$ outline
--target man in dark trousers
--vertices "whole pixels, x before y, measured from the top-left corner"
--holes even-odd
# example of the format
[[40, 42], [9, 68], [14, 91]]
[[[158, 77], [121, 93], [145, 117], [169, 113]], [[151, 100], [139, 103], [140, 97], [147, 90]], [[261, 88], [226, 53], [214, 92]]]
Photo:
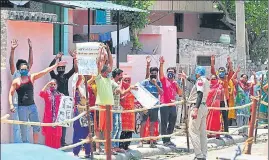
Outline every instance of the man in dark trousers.
[[[57, 67], [57, 70], [58, 74], [54, 74], [56, 73], [52, 70], [50, 73], [50, 75], [52, 79], [56, 79], [58, 85], [57, 89], [61, 94], [62, 92], [65, 96], [69, 96], [68, 87], [68, 82], [70, 78], [75, 72], [75, 68], [74, 64], [75, 54], [71, 53], [73, 54], [69, 54], [73, 57], [73, 66], [71, 70], [67, 73], [65, 75], [65, 67], [67, 66], [61, 66]], [[61, 146], [65, 146], [66, 145], [65, 141], [66, 133], [66, 127], [62, 127], [62, 133], [61, 142]], [[60, 59], [62, 57], [63, 53], [59, 52], [50, 64], [50, 66], [54, 65], [56, 63], [57, 59]]]

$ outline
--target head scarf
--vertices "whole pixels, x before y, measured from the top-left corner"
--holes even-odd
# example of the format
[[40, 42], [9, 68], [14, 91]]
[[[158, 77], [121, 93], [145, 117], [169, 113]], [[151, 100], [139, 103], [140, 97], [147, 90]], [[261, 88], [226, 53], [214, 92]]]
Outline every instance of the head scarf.
[[206, 73], [205, 68], [206, 67], [201, 66], [197, 66], [195, 70], [195, 74], [199, 74], [201, 76], [205, 76], [205, 71]]
[[[121, 81], [121, 85], [120, 85], [122, 90], [126, 90], [131, 86], [131, 77], [128, 75], [124, 75]], [[130, 79], [130, 82], [127, 82], [126, 84], [125, 80], [127, 79]]]

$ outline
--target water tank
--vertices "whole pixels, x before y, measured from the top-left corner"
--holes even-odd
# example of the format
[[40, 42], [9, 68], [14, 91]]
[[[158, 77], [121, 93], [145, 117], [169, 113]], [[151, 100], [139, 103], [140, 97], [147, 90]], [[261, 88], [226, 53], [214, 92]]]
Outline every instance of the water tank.
[[230, 35], [225, 34], [221, 34], [220, 39], [219, 38], [220, 43], [226, 44], [230, 44], [231, 38], [230, 40]]

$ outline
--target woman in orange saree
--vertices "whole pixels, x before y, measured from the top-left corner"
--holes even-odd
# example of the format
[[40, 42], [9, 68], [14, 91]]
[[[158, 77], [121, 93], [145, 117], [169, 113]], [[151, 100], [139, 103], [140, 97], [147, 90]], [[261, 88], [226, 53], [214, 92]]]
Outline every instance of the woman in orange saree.
[[[128, 112], [130, 113], [122, 113], [122, 130], [121, 134], [120, 139], [127, 139], [132, 138], [132, 134], [135, 130], [135, 115], [134, 111], [133, 113]], [[123, 95], [121, 95], [121, 101], [120, 103], [124, 111], [125, 110], [133, 110], [134, 108], [134, 102], [135, 98], [132, 94], [131, 92], [128, 92]], [[131, 83], [131, 77], [127, 75], [124, 75], [122, 79], [121, 84], [120, 86], [122, 91], [124, 91], [128, 89], [130, 87]], [[130, 146], [130, 141], [128, 142], [120, 142], [119, 146], [120, 146], [121, 149], [128, 150], [129, 144]]]
[[[210, 83], [210, 90], [207, 97], [206, 103], [207, 107], [220, 107], [220, 98], [222, 90], [223, 90], [222, 85], [219, 84], [217, 79], [215, 75], [212, 75]], [[220, 110], [209, 110], [207, 117], [206, 123], [207, 125], [207, 130], [214, 131], [220, 131], [221, 129], [221, 127]], [[208, 135], [208, 138], [213, 137], [220, 138], [220, 135], [218, 134], [214, 134], [216, 135], [210, 134], [212, 135]]]

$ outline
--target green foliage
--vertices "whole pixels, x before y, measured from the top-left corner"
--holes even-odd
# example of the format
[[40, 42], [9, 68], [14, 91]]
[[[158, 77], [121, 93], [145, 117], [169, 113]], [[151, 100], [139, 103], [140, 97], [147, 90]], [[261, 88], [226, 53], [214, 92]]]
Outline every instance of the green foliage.
[[[124, 28], [125, 27], [129, 26], [130, 28], [131, 40], [133, 44], [133, 46], [132, 50], [138, 50], [142, 48], [142, 44], [140, 43], [138, 38], [137, 35], [141, 30], [145, 28], [145, 27], [149, 22], [149, 12], [132, 12], [120, 11], [120, 26], [121, 24]], [[126, 6], [131, 7], [142, 9], [146, 11], [148, 11], [149, 7], [153, 4], [153, 1], [143, 0], [114, 0], [113, 3]], [[112, 11], [112, 18], [113, 22], [117, 22], [117, 13], [116, 11]]]
[[[258, 62], [261, 59], [262, 64], [267, 58], [268, 48], [267, 44], [268, 40], [268, 35], [267, 37], [268, 31], [268, 1], [266, 0], [248, 0], [250, 1], [245, 1], [245, 9], [246, 27], [248, 31], [249, 49], [250, 57], [254, 62]], [[235, 0], [222, 0], [223, 5], [225, 6], [228, 12], [231, 19], [236, 20], [235, 7]], [[217, 7], [222, 10], [224, 9], [219, 6]]]

